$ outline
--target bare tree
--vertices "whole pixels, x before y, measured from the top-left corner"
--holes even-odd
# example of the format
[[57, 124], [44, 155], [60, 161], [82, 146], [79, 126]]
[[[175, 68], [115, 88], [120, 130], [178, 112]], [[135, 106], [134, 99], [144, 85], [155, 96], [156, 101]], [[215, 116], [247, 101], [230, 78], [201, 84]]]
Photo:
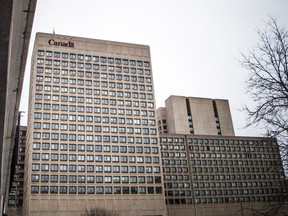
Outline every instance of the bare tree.
[[248, 92], [256, 104], [255, 108], [243, 107], [248, 114], [248, 122], [247, 126], [258, 125], [263, 125], [267, 130], [267, 136], [271, 137], [275, 137], [279, 140], [279, 145], [284, 164], [287, 167], [288, 133], [288, 31], [284, 28], [279, 27], [276, 19], [270, 17], [266, 26], [266, 30], [258, 30], [257, 32], [260, 38], [259, 42], [254, 49], [249, 51], [248, 54], [242, 54], [243, 59], [242, 59], [241, 64], [250, 71], [249, 77], [247, 81]]
[[[244, 108], [248, 115], [247, 127], [254, 125], [259, 126], [263, 126], [267, 131], [267, 136], [277, 138], [279, 149], [282, 159], [284, 169], [287, 177], [288, 171], [288, 31], [284, 27], [280, 27], [277, 22], [277, 19], [269, 17], [264, 30], [257, 29], [257, 31], [259, 38], [258, 44], [246, 54], [242, 54], [241, 64], [250, 72], [247, 81], [247, 91], [251, 96], [256, 106], [251, 108], [245, 105]], [[278, 207], [272, 207], [269, 211], [265, 211], [265, 215], [272, 215], [278, 212]], [[279, 166], [275, 166], [270, 168], [275, 170], [273, 171], [283, 174], [283, 169]], [[288, 200], [288, 194], [285, 194], [280, 201], [283, 203]], [[287, 178], [283, 180], [283, 187], [287, 188]]]
[[114, 211], [110, 211], [105, 209], [99, 208], [91, 208], [90, 210], [86, 209], [86, 212], [80, 216], [116, 216], [120, 215], [118, 213]]

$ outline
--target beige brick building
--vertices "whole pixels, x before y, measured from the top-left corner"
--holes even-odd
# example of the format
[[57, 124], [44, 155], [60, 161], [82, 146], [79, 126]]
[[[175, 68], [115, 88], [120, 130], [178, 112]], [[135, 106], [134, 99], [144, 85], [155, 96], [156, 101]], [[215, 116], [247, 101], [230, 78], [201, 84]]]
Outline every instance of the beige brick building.
[[32, 60], [27, 137], [27, 148], [25, 162], [25, 184], [24, 215], [65, 215], [70, 216], [79, 215], [91, 207], [98, 207], [117, 212], [121, 215], [166, 215], [162, 176], [162, 170], [156, 122], [156, 114], [150, 53], [149, 46], [51, 34], [37, 33], [35, 41]]

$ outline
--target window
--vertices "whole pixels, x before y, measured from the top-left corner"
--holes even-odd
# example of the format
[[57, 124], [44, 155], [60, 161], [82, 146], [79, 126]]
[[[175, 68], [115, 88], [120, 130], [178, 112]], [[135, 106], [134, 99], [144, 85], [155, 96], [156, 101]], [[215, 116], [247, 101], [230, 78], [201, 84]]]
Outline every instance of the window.
[[35, 139], [40, 139], [41, 137], [41, 133], [39, 132], [34, 132], [33, 137]]
[[58, 175], [51, 175], [50, 178], [50, 182], [58, 182]]
[[87, 189], [87, 194], [94, 194], [95, 192], [95, 187], [93, 186], [88, 186]]
[[48, 171], [49, 169], [49, 164], [41, 164], [41, 171]]
[[76, 172], [76, 165], [70, 164], [69, 167], [69, 171], [72, 172]]
[[51, 164], [50, 166], [50, 170], [53, 171], [58, 171], [58, 165], [56, 164]]
[[69, 161], [76, 161], [76, 155], [74, 154], [69, 154]]
[[94, 172], [94, 166], [92, 165], [87, 165], [87, 172]]
[[76, 186], [69, 186], [69, 193], [72, 194], [76, 194]]
[[60, 186], [60, 193], [62, 194], [66, 194], [67, 192], [67, 186]]
[[84, 55], [80, 54], [78, 54], [77, 57], [78, 60], [84, 60]]
[[96, 186], [96, 194], [103, 194], [104, 192], [104, 191], [102, 186]]
[[34, 128], [36, 129], [40, 129], [41, 127], [41, 123], [39, 122], [34, 122]]
[[39, 186], [33, 186], [32, 184], [31, 189], [31, 193], [39, 193]]
[[[67, 172], [67, 165], [65, 164], [60, 164], [60, 171], [63, 172]], [[64, 158], [63, 161], [65, 161], [67, 160], [67, 155], [65, 156], [66, 160]]]
[[110, 176], [105, 176], [105, 183], [111, 183], [112, 181], [112, 177]]
[[31, 176], [31, 181], [34, 182], [39, 182], [39, 175], [34, 174], [32, 175]]

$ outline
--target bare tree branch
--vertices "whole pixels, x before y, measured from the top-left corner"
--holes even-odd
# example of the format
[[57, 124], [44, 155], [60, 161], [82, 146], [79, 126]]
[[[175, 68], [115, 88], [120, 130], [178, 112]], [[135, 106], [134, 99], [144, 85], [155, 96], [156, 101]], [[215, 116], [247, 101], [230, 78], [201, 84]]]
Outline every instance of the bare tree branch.
[[[247, 123], [246, 127], [253, 126], [263, 126], [267, 131], [267, 136], [277, 138], [277, 144], [282, 158], [283, 166], [283, 170], [279, 170], [275, 164], [275, 172], [283, 173], [284, 170], [288, 176], [288, 33], [287, 29], [278, 27], [277, 19], [269, 17], [264, 31], [259, 29], [257, 31], [259, 38], [258, 44], [246, 54], [242, 54], [242, 60], [240, 61], [243, 67], [249, 71], [249, 75], [246, 81], [247, 88], [247, 92], [255, 103], [255, 107], [251, 107], [247, 105], [243, 105], [243, 109], [247, 114]], [[256, 212], [261, 215], [276, 215], [283, 204], [283, 203], [288, 201], [288, 193], [274, 206], [272, 206], [262, 212]], [[283, 182], [283, 186], [287, 189], [288, 183], [287, 178]]]

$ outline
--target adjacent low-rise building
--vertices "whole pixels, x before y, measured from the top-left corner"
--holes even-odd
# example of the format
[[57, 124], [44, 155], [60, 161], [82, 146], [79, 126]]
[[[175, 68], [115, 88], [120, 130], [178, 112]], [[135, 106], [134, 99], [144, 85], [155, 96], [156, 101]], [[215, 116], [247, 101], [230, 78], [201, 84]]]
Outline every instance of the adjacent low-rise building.
[[167, 216], [182, 215], [255, 215], [279, 204], [279, 213], [285, 209], [281, 205], [287, 195], [287, 191], [284, 186], [285, 180], [281, 159], [276, 139], [257, 137], [243, 137], [235, 136], [228, 102], [225, 100], [176, 96], [170, 96], [166, 101], [166, 107], [158, 108], [157, 113], [161, 150], [167, 212]]

